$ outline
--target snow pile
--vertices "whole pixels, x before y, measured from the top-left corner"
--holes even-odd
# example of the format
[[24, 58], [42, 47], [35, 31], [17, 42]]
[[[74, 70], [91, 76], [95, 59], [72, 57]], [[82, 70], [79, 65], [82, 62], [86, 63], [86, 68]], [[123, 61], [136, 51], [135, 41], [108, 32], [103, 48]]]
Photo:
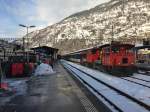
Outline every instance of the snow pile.
[[55, 73], [50, 65], [42, 63], [36, 68], [35, 73], [36, 77], [38, 75], [47, 75]]

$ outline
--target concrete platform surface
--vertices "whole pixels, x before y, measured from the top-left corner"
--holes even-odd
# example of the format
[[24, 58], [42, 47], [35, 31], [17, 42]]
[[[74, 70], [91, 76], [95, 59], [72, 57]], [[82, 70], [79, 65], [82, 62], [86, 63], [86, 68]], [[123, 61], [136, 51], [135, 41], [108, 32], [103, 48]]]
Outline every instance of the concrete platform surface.
[[62, 66], [60, 64], [56, 64], [54, 69], [56, 70], [56, 73], [51, 75], [34, 77], [30, 79], [26, 82], [27, 86], [26, 87], [26, 92], [22, 93], [24, 94], [19, 94], [14, 97], [10, 98], [12, 99], [4, 105], [0, 105], [0, 112], [97, 112], [96, 108], [93, 105], [84, 94]]

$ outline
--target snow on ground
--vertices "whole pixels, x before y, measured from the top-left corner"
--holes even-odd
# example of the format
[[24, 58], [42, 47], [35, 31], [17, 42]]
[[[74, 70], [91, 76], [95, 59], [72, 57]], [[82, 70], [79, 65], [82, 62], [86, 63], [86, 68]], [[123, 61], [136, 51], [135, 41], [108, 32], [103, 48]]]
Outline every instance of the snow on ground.
[[[142, 107], [135, 103], [130, 100], [129, 100], [125, 97], [120, 95], [113, 90], [112, 90], [104, 85], [100, 83], [92, 78], [86, 75], [80, 71], [70, 66], [71, 65], [64, 64], [68, 69], [68, 67], [72, 70], [77, 74], [75, 75], [74, 75], [76, 78], [76, 75], [79, 76], [81, 78], [90, 85], [96, 90], [100, 92], [101, 94], [107, 98], [116, 105], [124, 112], [149, 112]], [[83, 84], [89, 88], [91, 92], [95, 94], [100, 100], [102, 99], [98, 94], [97, 96], [94, 90], [93, 92], [93, 90], [77, 77], [80, 81], [84, 83]], [[110, 108], [112, 108], [111, 106]]]
[[8, 83], [10, 89], [11, 88], [13, 92], [14, 90], [15, 94], [25, 94], [26, 92], [27, 87], [26, 80], [27, 82], [29, 78], [12, 78], [8, 79], [3, 80]]
[[19, 80], [13, 81], [10, 83], [9, 84], [10, 87], [14, 89], [13, 90], [17, 93], [17, 95], [21, 94], [25, 94], [27, 89], [27, 86], [26, 81], [28, 80], [21, 80], [17, 79]]
[[94, 77], [114, 87], [135, 98], [148, 105], [150, 105], [150, 96], [149, 92], [150, 94], [150, 89], [134, 83], [121, 79], [117, 77], [112, 76], [102, 72], [96, 70], [90, 69], [86, 67], [70, 62], [64, 61], [66, 62], [85, 72]]
[[38, 66], [37, 67], [35, 71], [35, 76], [42, 75], [49, 75], [55, 73], [50, 65], [43, 63], [42, 63]]
[[27, 82], [28, 78], [10, 78], [6, 79], [3, 79], [3, 83], [4, 82], [8, 83], [8, 91], [1, 93], [0, 100], [0, 105], [3, 105], [8, 102], [13, 98], [18, 95], [21, 95], [26, 94], [27, 90], [27, 85], [26, 80]]

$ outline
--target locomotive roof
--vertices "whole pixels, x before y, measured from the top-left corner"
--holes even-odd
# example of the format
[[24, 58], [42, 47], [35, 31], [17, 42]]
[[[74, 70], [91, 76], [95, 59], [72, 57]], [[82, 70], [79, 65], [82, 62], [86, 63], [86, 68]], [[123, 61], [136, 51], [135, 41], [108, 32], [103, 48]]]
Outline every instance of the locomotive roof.
[[95, 47], [91, 47], [89, 48], [83, 49], [72, 52], [66, 54], [64, 55], [72, 54], [76, 53], [77, 54], [81, 52], [82, 50], [82, 52], [85, 51], [89, 50], [94, 48]]
[[136, 45], [128, 44], [113, 44], [112, 46], [118, 47], [116, 46], [121, 47], [122, 46], [130, 48], [134, 47]]
[[138, 46], [133, 49], [141, 49], [146, 48], [150, 48], [150, 45], [146, 45], [142, 46]]
[[109, 44], [105, 44], [103, 45], [99, 45], [92, 47], [84, 49], [79, 50], [65, 54], [66, 55], [70, 54], [68, 55], [75, 54], [80, 54], [78, 53], [82, 52], [94, 49], [98, 49], [110, 46], [115, 46], [115, 47], [119, 46], [123, 46], [121, 45], [126, 46], [130, 48], [134, 47], [134, 45], [130, 44], [111, 44], [113, 45]]
[[81, 52], [86, 51], [93, 49], [96, 49], [108, 46], [110, 46], [110, 44], [106, 44], [102, 45], [98, 45], [96, 46], [83, 49], [82, 49], [75, 51], [65, 54], [65, 55], [72, 54], [76, 53], [77, 54]]
[[38, 49], [36, 50], [40, 49], [53, 50], [58, 51], [58, 49], [56, 48], [51, 47], [47, 46], [38, 46], [40, 47], [35, 47], [30, 49], [34, 50]]

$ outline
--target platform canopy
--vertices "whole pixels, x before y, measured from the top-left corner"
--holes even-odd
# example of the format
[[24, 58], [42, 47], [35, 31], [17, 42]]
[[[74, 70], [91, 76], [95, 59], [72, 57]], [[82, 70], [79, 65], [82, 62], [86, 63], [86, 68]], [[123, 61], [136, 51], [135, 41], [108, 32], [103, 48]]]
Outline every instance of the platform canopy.
[[33, 50], [38, 53], [44, 53], [48, 55], [52, 55], [58, 52], [58, 49], [46, 46], [41, 46], [39, 47], [31, 48], [31, 50]]

